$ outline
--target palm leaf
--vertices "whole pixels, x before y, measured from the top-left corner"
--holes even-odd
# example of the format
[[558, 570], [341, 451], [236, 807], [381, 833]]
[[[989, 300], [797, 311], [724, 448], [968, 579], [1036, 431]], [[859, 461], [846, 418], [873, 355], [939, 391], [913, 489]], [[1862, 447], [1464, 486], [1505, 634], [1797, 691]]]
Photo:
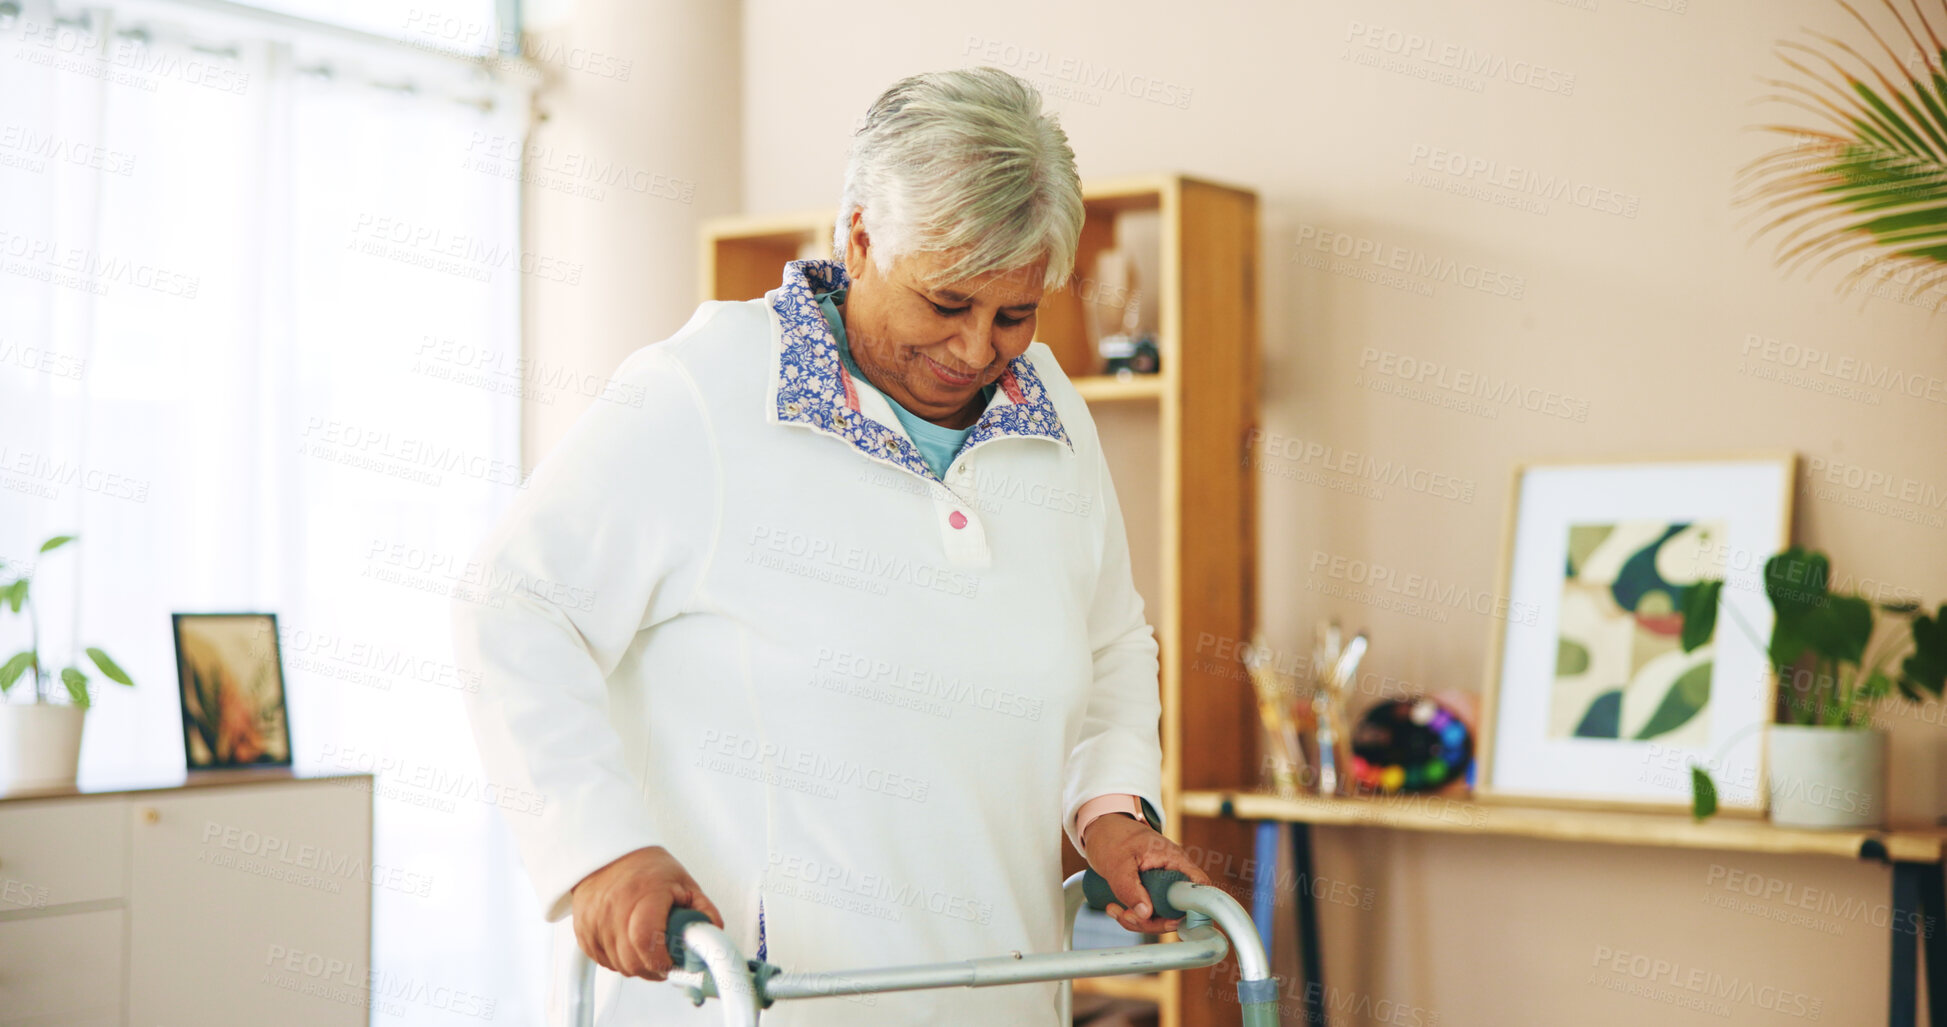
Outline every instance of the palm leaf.
[[[1764, 124], [1759, 130], [1789, 136], [1793, 141], [1750, 162], [1737, 174], [1738, 204], [1754, 208], [1758, 237], [1774, 236], [1776, 260], [1791, 273], [1808, 266], [1813, 272], [1852, 256], [1857, 263], [1838, 283], [1842, 293], [1875, 276], [1901, 283], [1906, 301], [1914, 300], [1947, 281], [1947, 50], [1915, 0], [1909, 17], [1888, 0], [1880, 0], [1926, 67], [1909, 69], [1885, 36], [1848, 0], [1836, 0], [1872, 39], [1878, 50], [1867, 53], [1832, 35], [1811, 32], [1812, 43], [1781, 41], [1778, 56], [1798, 79], [1764, 79], [1775, 91], [1761, 98], [1811, 115], [1811, 124]], [[1947, 298], [1943, 292], [1929, 299], [1936, 310]]]

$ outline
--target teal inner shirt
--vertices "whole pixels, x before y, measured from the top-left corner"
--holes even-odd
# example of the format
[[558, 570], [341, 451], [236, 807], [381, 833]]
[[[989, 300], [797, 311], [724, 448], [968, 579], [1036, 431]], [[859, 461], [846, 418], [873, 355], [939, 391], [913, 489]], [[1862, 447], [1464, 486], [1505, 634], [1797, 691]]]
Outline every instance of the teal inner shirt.
[[[884, 397], [935, 475], [943, 478], [954, 457], [972, 430], [946, 428], [910, 412], [888, 394]], [[870, 384], [870, 380], [861, 372], [851, 356], [842, 318], [835, 304], [844, 300], [847, 289], [815, 293], [814, 297], [831, 327], [843, 363], [848, 373]], [[991, 400], [994, 384], [981, 388], [982, 405]]]

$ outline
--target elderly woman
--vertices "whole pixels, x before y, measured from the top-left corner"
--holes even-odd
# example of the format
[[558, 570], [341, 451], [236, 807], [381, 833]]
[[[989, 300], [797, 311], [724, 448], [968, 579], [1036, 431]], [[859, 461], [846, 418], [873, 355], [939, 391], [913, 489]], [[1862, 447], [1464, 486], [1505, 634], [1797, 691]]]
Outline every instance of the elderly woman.
[[[1158, 649], [1132, 581], [1123, 523], [1091, 415], [1046, 346], [1034, 342], [1037, 304], [1070, 276], [1084, 213], [1071, 149], [1029, 85], [997, 69], [915, 75], [876, 100], [852, 144], [834, 245], [844, 261], [796, 260], [762, 300], [704, 303], [675, 335], [631, 354], [616, 376], [644, 393], [642, 404], [595, 403], [542, 464], [478, 556], [484, 575], [512, 587], [491, 601], [455, 603], [458, 649], [481, 676], [470, 710], [489, 777], [543, 797], [536, 814], [509, 818], [548, 921], [573, 913], [576, 939], [594, 961], [627, 977], [660, 981], [670, 968], [661, 933], [672, 904], [702, 909], [747, 952], [797, 973], [945, 961], [1061, 947], [1060, 840], [1064, 832], [1125, 903], [1109, 909], [1128, 929], [1160, 933], [1178, 925], [1151, 917], [1136, 871], [1167, 866], [1209, 880], [1160, 830]], [[786, 1001], [765, 1014], [774, 1024], [1051, 1024], [1058, 1018], [1054, 983]], [[603, 975], [596, 1002], [603, 1023], [713, 1023], [670, 986]]]

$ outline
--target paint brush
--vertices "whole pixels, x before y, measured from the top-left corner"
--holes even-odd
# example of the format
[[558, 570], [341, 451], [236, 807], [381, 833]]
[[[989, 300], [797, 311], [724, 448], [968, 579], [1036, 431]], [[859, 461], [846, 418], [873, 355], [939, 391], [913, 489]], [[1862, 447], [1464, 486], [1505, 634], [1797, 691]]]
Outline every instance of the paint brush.
[[1282, 750], [1271, 754], [1273, 785], [1278, 795], [1291, 796], [1299, 793], [1300, 771], [1306, 759], [1291, 713], [1289, 688], [1272, 669], [1272, 651], [1261, 632], [1255, 635], [1243, 661], [1254, 687], [1262, 723], [1269, 739]]

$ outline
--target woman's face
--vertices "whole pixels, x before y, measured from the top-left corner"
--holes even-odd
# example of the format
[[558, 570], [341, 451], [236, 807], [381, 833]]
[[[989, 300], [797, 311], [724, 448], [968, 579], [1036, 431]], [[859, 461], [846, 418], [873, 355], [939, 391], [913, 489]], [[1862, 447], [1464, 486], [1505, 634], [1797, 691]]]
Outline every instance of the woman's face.
[[1045, 263], [930, 288], [922, 283], [927, 275], [950, 264], [956, 253], [911, 253], [894, 259], [885, 273], [872, 263], [871, 242], [855, 212], [844, 260], [851, 283], [841, 309], [851, 355], [872, 383], [912, 413], [948, 428], [967, 428], [981, 415], [980, 390], [1000, 377], [1009, 362], [1024, 352], [1034, 337], [1036, 307], [1042, 298]]

